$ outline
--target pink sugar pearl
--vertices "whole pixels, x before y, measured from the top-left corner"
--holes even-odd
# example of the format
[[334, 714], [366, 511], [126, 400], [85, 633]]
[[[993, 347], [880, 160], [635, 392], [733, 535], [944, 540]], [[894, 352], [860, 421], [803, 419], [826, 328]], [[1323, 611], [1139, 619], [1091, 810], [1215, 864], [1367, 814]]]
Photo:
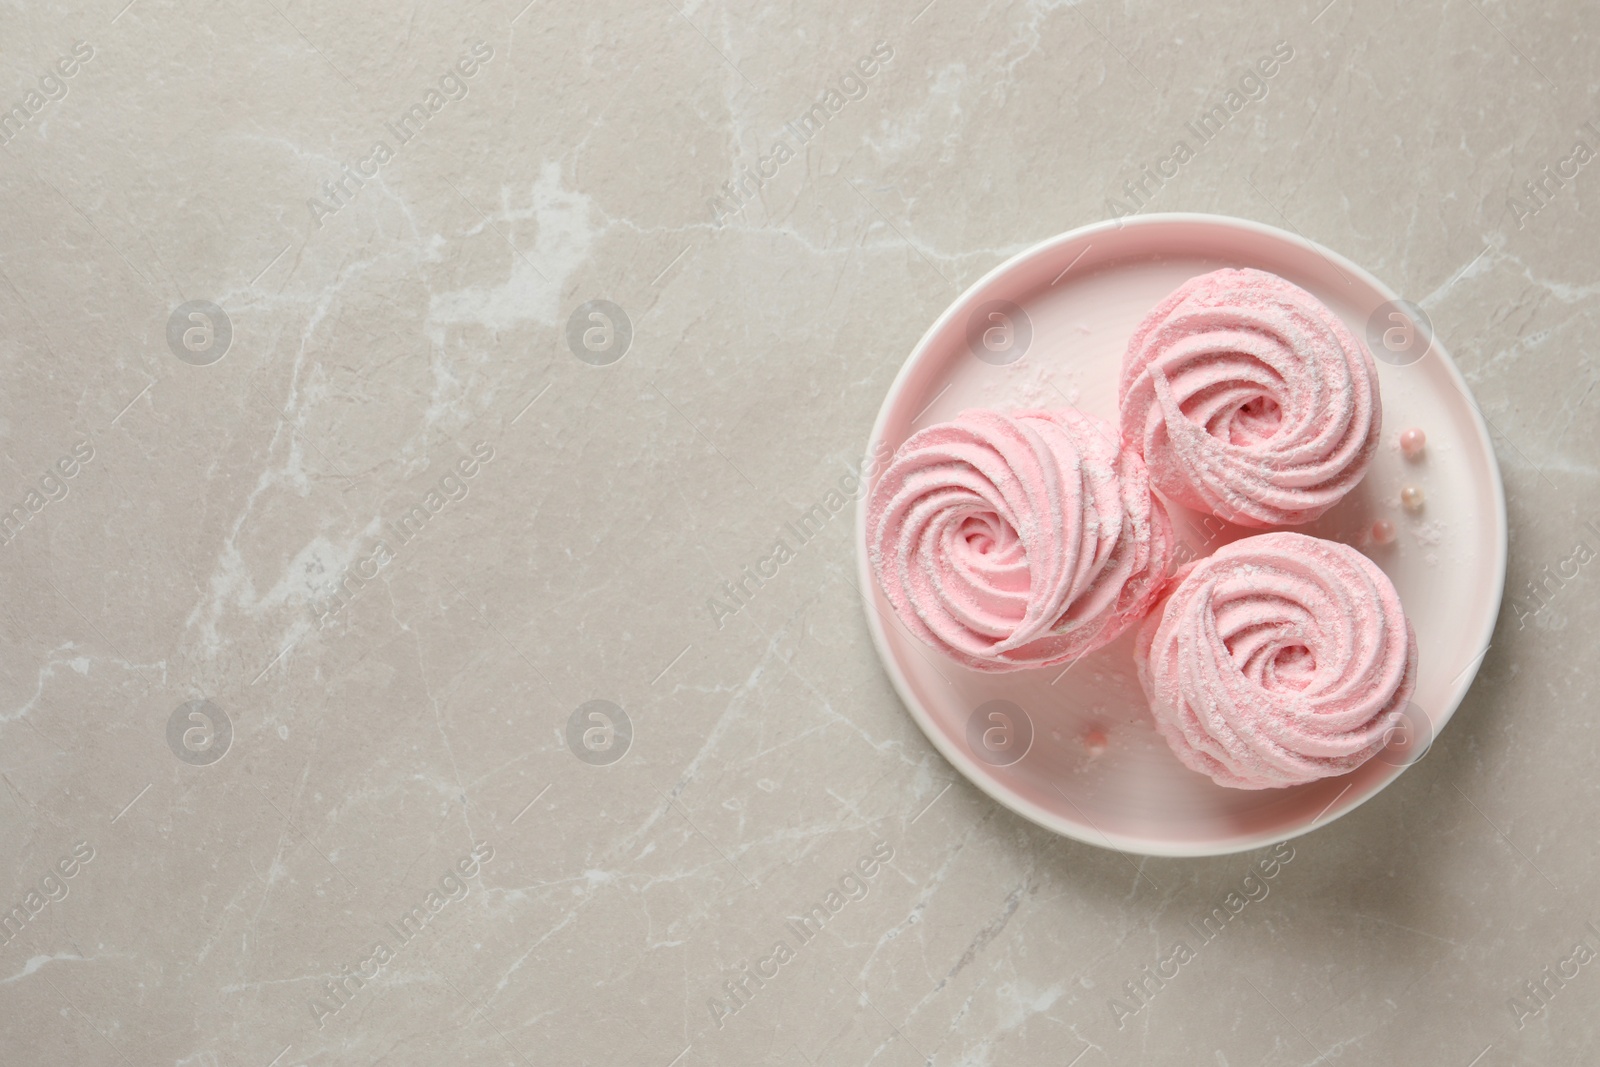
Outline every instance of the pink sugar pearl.
[[1371, 538], [1374, 543], [1381, 545], [1391, 544], [1395, 539], [1396, 533], [1394, 525], [1386, 520], [1377, 520], [1373, 525], [1370, 532]]
[[1426, 435], [1420, 428], [1412, 428], [1403, 431], [1400, 437], [1400, 447], [1405, 457], [1409, 459], [1415, 459], [1421, 455], [1426, 445]]

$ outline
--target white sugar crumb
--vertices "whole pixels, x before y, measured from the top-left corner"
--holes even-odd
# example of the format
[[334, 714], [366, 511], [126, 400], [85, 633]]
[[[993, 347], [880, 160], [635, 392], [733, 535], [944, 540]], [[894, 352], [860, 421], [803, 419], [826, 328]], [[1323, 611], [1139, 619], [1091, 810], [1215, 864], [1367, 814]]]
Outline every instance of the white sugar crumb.
[[1417, 523], [1412, 528], [1412, 533], [1418, 545], [1424, 547], [1436, 547], [1441, 544], [1446, 530], [1445, 525], [1439, 521]]
[[1009, 381], [996, 383], [995, 394], [1006, 397], [1003, 401], [996, 399], [991, 406], [1019, 409], [1059, 410], [1063, 407], [1078, 407], [1081, 391], [1075, 386], [1063, 388], [1056, 384], [1041, 365], [1023, 360], [1009, 367], [1014, 377]]

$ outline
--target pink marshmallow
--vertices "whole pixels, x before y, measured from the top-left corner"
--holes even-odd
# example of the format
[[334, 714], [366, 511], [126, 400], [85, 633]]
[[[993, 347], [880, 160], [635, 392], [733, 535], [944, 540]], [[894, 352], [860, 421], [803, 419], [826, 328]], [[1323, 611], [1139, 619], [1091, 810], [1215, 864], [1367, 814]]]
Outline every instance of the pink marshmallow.
[[911, 436], [900, 448], [868, 499], [868, 554], [875, 576], [903, 624], [923, 641], [970, 668], [985, 671], [1009, 671], [1060, 664], [1109, 643], [1143, 617], [1162, 592], [1172, 565], [1173, 533], [1165, 508], [1152, 495], [1140, 458], [1120, 446], [1113, 426], [1074, 410], [1003, 413], [976, 408]]
[[1381, 407], [1373, 358], [1332, 311], [1309, 293], [1276, 275], [1253, 269], [1223, 269], [1188, 280], [1148, 314], [1132, 336], [1124, 358], [1120, 389], [1123, 440], [1143, 455], [1152, 485], [1172, 500], [1241, 525], [1257, 527], [1304, 524], [1322, 515], [1362, 479], [1377, 445], [1381, 426]]
[[1291, 532], [1275, 532], [1233, 542], [1185, 570], [1167, 600], [1140, 630], [1135, 661], [1159, 731], [1183, 764], [1225, 786], [1246, 789], [1285, 787], [1350, 772], [1382, 749], [1415, 690], [1417, 656], [1416, 639], [1393, 584], [1375, 564], [1350, 546]]

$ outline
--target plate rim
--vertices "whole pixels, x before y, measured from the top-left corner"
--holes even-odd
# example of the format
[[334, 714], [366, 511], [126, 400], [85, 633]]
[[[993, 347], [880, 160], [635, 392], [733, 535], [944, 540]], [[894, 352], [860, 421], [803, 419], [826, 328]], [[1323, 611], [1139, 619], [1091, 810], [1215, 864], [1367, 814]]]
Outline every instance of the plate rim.
[[[875, 596], [878, 588], [868, 560], [866, 526], [871, 484], [856, 500], [854, 531], [858, 588], [875, 651], [905, 709], [937, 751], [970, 783], [1009, 810], [1054, 833], [1090, 845], [1138, 855], [1177, 858], [1194, 858], [1238, 854], [1290, 840], [1331, 824], [1381, 794], [1415, 763], [1409, 764], [1378, 787], [1331, 812], [1326, 810], [1304, 826], [1198, 846], [1102, 831], [1084, 816], [1092, 832], [1001, 786], [981, 772], [977, 759], [954, 744], [933, 722], [930, 714], [915, 697], [899, 663], [890, 652]], [[904, 359], [880, 406], [862, 455], [872, 455], [882, 440], [891, 405], [931, 347], [960, 310], [985, 288], [1023, 263], [1056, 247], [1111, 231], [1178, 224], [1199, 225], [1244, 232], [1288, 244], [1322, 257], [1337, 268], [1354, 274], [1391, 302], [1403, 297], [1360, 265], [1309, 238], [1258, 221], [1211, 213], [1168, 212], [1101, 220], [1038, 241], [1004, 260], [961, 291], [934, 320]], [[1436, 330], [1430, 343], [1457, 389], [1468, 401], [1472, 419], [1489, 455], [1488, 472], [1494, 503], [1493, 530], [1494, 542], [1493, 606], [1476, 643], [1484, 649], [1453, 682], [1443, 711], [1432, 724], [1433, 744], [1459, 707], [1477, 677], [1501, 613], [1508, 562], [1508, 524], [1503, 480], [1489, 430], [1476, 398]]]

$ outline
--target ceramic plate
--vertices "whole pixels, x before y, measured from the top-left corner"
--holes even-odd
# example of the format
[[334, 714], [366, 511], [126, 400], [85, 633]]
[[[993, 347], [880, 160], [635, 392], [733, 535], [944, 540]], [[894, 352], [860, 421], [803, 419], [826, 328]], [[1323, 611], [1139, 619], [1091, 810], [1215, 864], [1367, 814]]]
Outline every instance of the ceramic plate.
[[[1005, 806], [1054, 831], [1088, 843], [1155, 856], [1219, 855], [1275, 843], [1327, 823], [1370, 799], [1425, 753], [1467, 692], [1490, 640], [1503, 589], [1507, 540], [1503, 491], [1489, 436], [1465, 382], [1420, 311], [1350, 261], [1299, 236], [1247, 221], [1212, 215], [1148, 215], [1086, 227], [1040, 243], [991, 271], [942, 314], [910, 355], [884, 401], [866, 454], [897, 447], [915, 431], [970, 407], [1023, 408], [1074, 406], [1117, 423], [1117, 379], [1125, 345], [1137, 323], [1158, 301], [1189, 277], [1224, 267], [1253, 267], [1280, 275], [1320, 297], [1377, 356], [1383, 411], [1383, 440], [1366, 478], [1338, 507], [1301, 531], [1355, 545], [1377, 562], [1395, 583], [1418, 638], [1420, 675], [1407, 727], [1396, 731], [1388, 749], [1349, 775], [1286, 789], [1253, 791], [1225, 789], [1181, 765], [1156, 732], [1133, 667], [1131, 634], [1070, 666], [995, 676], [964, 669], [918, 641], [900, 624], [872, 578], [865, 555], [865, 496], [856, 521], [858, 565], [871, 631], [887, 670], [911, 714], [942, 754], [971, 781]], [[1168, 504], [1187, 551], [1201, 556], [1250, 532]], [[1428, 445], [1419, 462], [1402, 457], [1398, 434], [1410, 426], [1425, 430]], [[1426, 502], [1419, 514], [1403, 510], [1398, 499], [1404, 485], [1421, 487]], [[1390, 545], [1373, 544], [1368, 532], [1378, 518], [1391, 521], [1399, 534]]]

